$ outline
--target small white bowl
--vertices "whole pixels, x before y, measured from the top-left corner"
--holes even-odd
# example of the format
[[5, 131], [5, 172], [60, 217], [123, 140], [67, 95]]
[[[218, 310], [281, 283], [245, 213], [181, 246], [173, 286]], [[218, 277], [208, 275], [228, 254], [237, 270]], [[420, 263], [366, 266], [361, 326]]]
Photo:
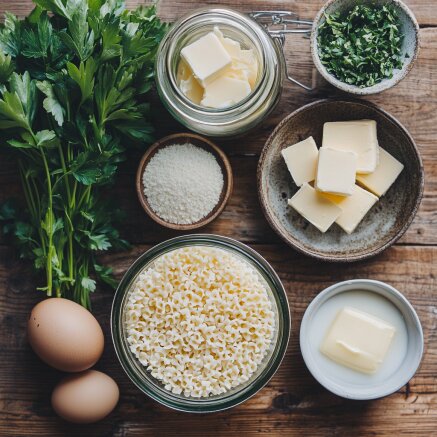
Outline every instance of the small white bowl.
[[[420, 45], [419, 25], [414, 15], [407, 5], [400, 0], [376, 0], [376, 2], [371, 2], [367, 0], [361, 0], [358, 2], [355, 0], [328, 0], [319, 12], [313, 22], [313, 28], [311, 36], [311, 51], [314, 63], [320, 74], [330, 83], [339, 89], [352, 94], [361, 95], [367, 95], [376, 94], [391, 88], [405, 78], [412, 68], [414, 63], [417, 59]], [[404, 39], [402, 47], [403, 63], [402, 68], [394, 71], [392, 78], [387, 78], [372, 86], [363, 88], [343, 82], [327, 71], [326, 67], [320, 62], [318, 40], [318, 28], [325, 19], [325, 14], [331, 14], [338, 11], [342, 12], [348, 10], [357, 4], [372, 3], [379, 5], [392, 5], [398, 12]], [[405, 58], [406, 53], [409, 57]]]
[[[391, 286], [380, 281], [359, 279], [336, 283], [322, 291], [309, 305], [302, 320], [300, 331], [300, 347], [305, 362], [310, 372], [318, 382], [331, 392], [345, 398], [357, 400], [367, 400], [380, 398], [394, 393], [407, 383], [414, 376], [421, 362], [424, 346], [423, 333], [420, 321], [414, 309], [407, 299], [397, 290]], [[323, 318], [323, 312], [318, 314], [320, 310], [332, 298], [342, 293], [354, 292], [358, 290], [374, 293], [388, 300], [400, 313], [406, 328], [407, 338], [406, 351], [403, 360], [399, 362], [399, 366], [395, 368], [383, 378], [365, 375], [334, 363], [322, 355], [311, 333], [315, 326], [319, 314], [319, 321]], [[336, 372], [346, 376], [339, 378], [335, 376]], [[341, 367], [334, 372], [331, 366]], [[357, 379], [354, 381], [354, 372]]]

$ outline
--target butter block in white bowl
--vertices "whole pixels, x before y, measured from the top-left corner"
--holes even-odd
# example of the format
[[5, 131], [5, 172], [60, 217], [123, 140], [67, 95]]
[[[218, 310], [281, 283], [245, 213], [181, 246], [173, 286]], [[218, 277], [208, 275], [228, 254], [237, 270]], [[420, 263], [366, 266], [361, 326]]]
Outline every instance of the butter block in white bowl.
[[357, 181], [375, 194], [380, 197], [384, 195], [395, 181], [404, 168], [404, 165], [381, 147], [379, 149], [379, 157], [380, 155], [379, 163], [375, 171], [371, 174], [357, 174]]
[[293, 180], [297, 186], [301, 186], [305, 183], [311, 182], [315, 180], [317, 167], [318, 155], [318, 148], [312, 136], [286, 148], [281, 151], [282, 155]]
[[332, 148], [338, 150], [355, 152], [358, 156], [357, 167], [357, 172], [366, 174], [375, 171], [378, 163], [378, 150], [377, 127], [376, 121], [364, 119], [366, 120], [332, 122], [325, 122], [323, 129], [323, 134], [322, 147]]
[[293, 197], [288, 200], [288, 205], [295, 209], [298, 212], [308, 221], [323, 233], [327, 231], [330, 227], [340, 215], [342, 211], [336, 204], [328, 199], [309, 185], [305, 183]]
[[345, 366], [364, 373], [375, 373], [384, 360], [396, 331], [395, 327], [385, 321], [370, 314], [351, 307], [345, 307], [339, 311], [325, 337], [320, 347], [321, 352], [329, 358], [338, 363]]
[[315, 183], [316, 189], [322, 192], [335, 194], [345, 196], [349, 196], [353, 193], [357, 168], [357, 154], [349, 151], [344, 151], [328, 148], [321, 148], [319, 152], [319, 156]]
[[339, 196], [327, 194], [323, 194], [330, 200], [337, 204], [342, 210], [341, 215], [337, 218], [336, 222], [343, 230], [349, 234], [352, 234], [363, 219], [376, 202], [379, 200], [377, 196], [357, 185], [355, 185], [351, 196]]
[[219, 77], [232, 63], [232, 58], [223, 46], [216, 34], [210, 32], [182, 49], [180, 54], [182, 59], [188, 64], [197, 80], [205, 87]]
[[[338, 395], [349, 399], [364, 400], [374, 399], [386, 396], [397, 391], [411, 379], [417, 370], [422, 357], [424, 344], [422, 328], [418, 317], [414, 309], [401, 292], [386, 284], [378, 281], [363, 279], [355, 279], [335, 284], [320, 292], [308, 306], [302, 320], [300, 330], [300, 346], [303, 358], [310, 372], [325, 388]], [[331, 359], [322, 352], [321, 347], [328, 334], [357, 352], [357, 356], [367, 350], [366, 357], [376, 357], [376, 371], [358, 371]], [[360, 329], [354, 324], [352, 328], [348, 320], [344, 319], [342, 324], [338, 324], [339, 331], [338, 335], [330, 330], [336, 317], [344, 308], [354, 309], [354, 314], [360, 312], [367, 313], [366, 319], [371, 316], [370, 324], [362, 320]], [[349, 355], [346, 360], [356, 362], [356, 358]], [[365, 365], [366, 370], [374, 367]], [[376, 328], [373, 322], [376, 318], [377, 322]], [[395, 333], [391, 336], [394, 328]]]

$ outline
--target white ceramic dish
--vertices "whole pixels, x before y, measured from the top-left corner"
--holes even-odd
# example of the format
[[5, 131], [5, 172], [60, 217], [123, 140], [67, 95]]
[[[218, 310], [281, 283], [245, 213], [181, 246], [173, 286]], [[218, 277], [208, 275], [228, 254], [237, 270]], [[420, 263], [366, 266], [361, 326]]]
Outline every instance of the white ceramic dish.
[[[300, 330], [300, 345], [302, 354], [307, 367], [318, 382], [333, 393], [348, 399], [365, 400], [380, 398], [394, 393], [407, 383], [415, 374], [422, 359], [424, 343], [421, 323], [414, 309], [407, 299], [397, 290], [391, 286], [382, 282], [372, 280], [356, 279], [335, 284], [322, 291], [309, 305], [304, 315]], [[398, 331], [387, 357], [385, 361], [375, 375], [367, 375], [359, 373], [331, 361], [322, 354], [319, 350], [320, 343], [335, 314], [331, 313], [330, 317], [326, 317], [326, 308], [330, 307], [334, 308], [341, 295], [346, 305], [359, 304], [361, 310], [368, 311], [371, 306], [375, 307], [375, 302], [370, 302], [368, 309], [360, 296], [354, 295], [358, 291], [369, 292], [370, 300], [380, 301], [378, 305], [387, 316], [387, 320], [395, 325]], [[395, 312], [398, 312], [398, 325], [397, 327]], [[406, 340], [403, 345], [403, 335]], [[380, 313], [375, 316], [383, 317]]]

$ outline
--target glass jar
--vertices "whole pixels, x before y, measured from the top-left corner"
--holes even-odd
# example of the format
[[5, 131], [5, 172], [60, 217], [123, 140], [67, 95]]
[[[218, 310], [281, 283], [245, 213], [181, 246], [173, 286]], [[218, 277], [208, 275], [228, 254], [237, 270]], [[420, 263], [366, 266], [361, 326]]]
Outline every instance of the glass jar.
[[[237, 241], [226, 237], [204, 234], [196, 234], [174, 238], [159, 244], [146, 252], [130, 267], [121, 281], [115, 294], [111, 314], [111, 332], [116, 353], [123, 368], [128, 376], [138, 388], [153, 399], [171, 408], [181, 411], [202, 413], [220, 411], [238, 405], [251, 397], [267, 384], [277, 370], [285, 354], [290, 333], [291, 321], [287, 297], [281, 281], [270, 265], [257, 252], [245, 245]], [[260, 276], [261, 280], [265, 283], [275, 316], [275, 332], [268, 352], [254, 373], [247, 382], [241, 384], [223, 394], [202, 398], [187, 397], [183, 395], [175, 394], [165, 388], [163, 384], [152, 376], [148, 370], [139, 362], [129, 348], [126, 329], [126, 314], [125, 309], [133, 286], [139, 274], [146, 268], [151, 266], [156, 259], [166, 253], [187, 246], [204, 246], [218, 248], [228, 251], [251, 265]]]
[[[162, 101], [170, 113], [181, 123], [191, 130], [204, 135], [218, 137], [224, 137], [240, 135], [255, 127], [267, 117], [275, 107], [280, 98], [283, 80], [286, 76], [285, 62], [280, 39], [271, 37], [264, 27], [248, 16], [231, 9], [221, 8], [205, 8], [196, 10], [178, 20], [163, 39], [158, 50], [155, 73], [158, 91]], [[243, 49], [252, 49], [258, 61], [258, 76], [255, 87], [247, 97], [235, 105], [222, 109], [215, 109], [207, 108], [194, 104], [181, 92], [177, 83], [177, 70], [180, 59], [181, 49], [213, 30], [216, 25], [224, 35], [240, 43]]]

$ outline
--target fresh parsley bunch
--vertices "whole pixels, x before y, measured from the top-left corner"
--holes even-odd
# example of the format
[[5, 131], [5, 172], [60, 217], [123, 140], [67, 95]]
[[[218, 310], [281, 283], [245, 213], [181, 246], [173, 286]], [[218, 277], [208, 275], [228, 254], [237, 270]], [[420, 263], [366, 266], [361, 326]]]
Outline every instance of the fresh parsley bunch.
[[358, 4], [345, 13], [325, 14], [325, 20], [318, 29], [318, 36], [319, 56], [322, 63], [330, 73], [343, 82], [361, 87], [373, 86], [386, 78], [392, 78], [394, 69], [402, 68], [402, 61], [401, 50], [403, 38], [401, 27], [397, 12], [393, 6], [387, 6]]
[[0, 147], [7, 147], [17, 155], [27, 209], [20, 209], [7, 202], [0, 211], [4, 232], [13, 237], [23, 258], [32, 260], [35, 269], [45, 271], [46, 283], [41, 289], [49, 295], [63, 296], [72, 299], [86, 307], [90, 307], [90, 293], [96, 289], [95, 278], [114, 286], [111, 269], [95, 262], [98, 251], [127, 246], [112, 224], [119, 214], [102, 196], [105, 186], [111, 183], [127, 146], [135, 143], [142, 144], [150, 142], [152, 129], [149, 119], [149, 106], [143, 98], [153, 84], [153, 67], [157, 47], [167, 28], [157, 17], [153, 7], [127, 11], [120, 0], [34, 0], [36, 7], [23, 21], [8, 13], [0, 30]]

